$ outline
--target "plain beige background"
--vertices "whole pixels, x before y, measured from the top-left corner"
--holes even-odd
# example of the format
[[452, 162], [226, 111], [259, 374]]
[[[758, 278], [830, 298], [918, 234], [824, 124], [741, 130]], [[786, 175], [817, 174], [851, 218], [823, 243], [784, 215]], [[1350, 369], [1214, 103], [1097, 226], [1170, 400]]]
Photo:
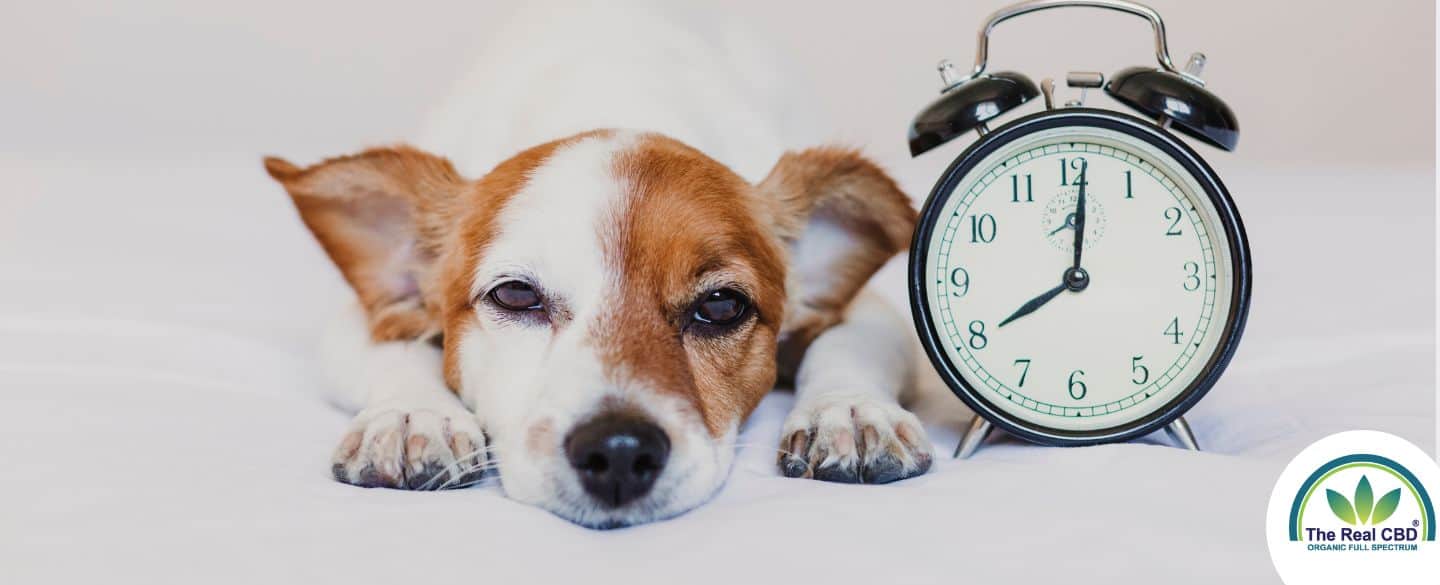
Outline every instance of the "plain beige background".
[[[429, 108], [445, 95], [514, 2], [417, 0], [251, 0], [241, 3], [176, 0], [0, 0], [0, 161], [94, 174], [97, 168], [223, 167], [241, 175], [216, 180], [253, 182], [256, 197], [277, 196], [257, 166], [261, 153], [308, 161], [414, 136]], [[1329, 1], [1149, 0], [1167, 21], [1172, 56], [1178, 63], [1195, 50], [1207, 52], [1209, 88], [1233, 106], [1242, 133], [1236, 153], [1198, 147], [1235, 193], [1256, 250], [1256, 294], [1247, 352], [1267, 338], [1423, 328], [1433, 335], [1435, 309], [1435, 4], [1426, 0]], [[818, 92], [816, 118], [836, 121], [821, 135], [865, 149], [919, 202], [952, 158], [974, 140], [971, 134], [915, 160], [908, 155], [904, 130], [915, 112], [937, 95], [936, 61], [945, 56], [965, 68], [973, 62], [976, 31], [987, 15], [1008, 2], [948, 0], [845, 2], [822, 0], [734, 0], [721, 4], [774, 42]], [[1064, 9], [1028, 15], [998, 26], [991, 45], [991, 69], [1022, 71], [1037, 81], [1078, 69], [1112, 73], [1130, 65], [1154, 65], [1151, 28], [1139, 17], [1090, 9]], [[0, 192], [0, 223], [31, 204], [13, 188]], [[900, 287], [898, 259], [879, 280]], [[1117, 103], [1092, 91], [1091, 105], [1118, 109]], [[83, 196], [110, 197], [141, 184]], [[566, 18], [565, 2], [554, 2], [556, 19]], [[1367, 246], [1354, 246], [1345, 235], [1363, 235]]]
[[[282, 149], [298, 157], [329, 154], [406, 137], [467, 63], [471, 48], [508, 7], [498, 2], [254, 0], [243, 2], [56, 0], [48, 2], [4, 0], [0, 14], [0, 152], [36, 157], [214, 152], [255, 153]], [[1209, 86], [1235, 109], [1243, 131], [1237, 155], [1209, 157], [1222, 172], [1232, 165], [1329, 167], [1391, 165], [1431, 167], [1434, 160], [1434, 3], [1424, 0], [1351, 2], [1226, 0], [1210, 1], [1151, 0], [1166, 20], [1176, 61], [1199, 49], [1210, 55]], [[936, 61], [948, 56], [965, 68], [973, 59], [975, 33], [983, 17], [1005, 2], [948, 0], [862, 2], [739, 0], [726, 3], [788, 49], [824, 94], [820, 108], [841, 122], [832, 137], [865, 147], [890, 166], [906, 160], [904, 127], [914, 113], [937, 92]], [[1037, 80], [1076, 68], [1112, 73], [1128, 65], [1153, 64], [1149, 26], [1131, 15], [1068, 10], [1032, 15], [1000, 25], [992, 44], [992, 70], [1017, 69]], [[944, 153], [925, 163], [942, 169]]]
[[[0, 0], [0, 159], [16, 165], [65, 168], [79, 177], [104, 168], [209, 167], [252, 170], [225, 181], [254, 181], [256, 194], [272, 195], [255, 162], [263, 152], [305, 161], [408, 138], [512, 7], [510, 2], [255, 0], [239, 3], [180, 0]], [[1255, 301], [1246, 356], [1263, 357], [1263, 340], [1414, 328], [1434, 332], [1435, 5], [1427, 0], [1329, 1], [1149, 0], [1167, 21], [1172, 56], [1178, 62], [1197, 49], [1209, 55], [1208, 86], [1232, 106], [1242, 126], [1238, 152], [1199, 148], [1225, 179], [1243, 210], [1257, 256]], [[934, 0], [851, 2], [816, 0], [734, 0], [722, 4], [779, 45], [819, 94], [816, 117], [835, 121], [828, 138], [861, 147], [892, 171], [917, 201], [972, 135], [912, 161], [907, 152], [904, 129], [917, 110], [937, 95], [936, 61], [947, 56], [966, 69], [973, 60], [976, 30], [1003, 1]], [[1154, 65], [1150, 28], [1138, 17], [1094, 10], [1066, 9], [1031, 15], [1000, 25], [991, 43], [991, 70], [1018, 70], [1038, 80], [1078, 69], [1112, 73], [1128, 65]], [[12, 188], [0, 192], [0, 223], [33, 203]], [[1336, 234], [1364, 234], [1368, 246], [1358, 248]], [[881, 280], [900, 286], [899, 260]], [[1119, 107], [1106, 97], [1091, 97], [1093, 106]], [[116, 184], [113, 191], [82, 196], [111, 197], [128, 187]], [[564, 3], [555, 3], [556, 19], [565, 17]]]

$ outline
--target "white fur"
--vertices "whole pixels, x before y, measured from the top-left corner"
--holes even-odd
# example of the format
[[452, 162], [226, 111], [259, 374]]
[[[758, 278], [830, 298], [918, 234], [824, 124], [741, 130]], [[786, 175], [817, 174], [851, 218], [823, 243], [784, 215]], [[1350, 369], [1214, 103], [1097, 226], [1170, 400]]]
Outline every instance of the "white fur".
[[817, 401], [832, 400], [843, 397], [852, 401], [873, 400], [897, 401], [908, 380], [914, 360], [912, 338], [913, 334], [908, 325], [887, 302], [867, 290], [863, 290], [852, 303], [843, 322], [821, 333], [810, 346], [796, 374], [797, 408], [807, 407]]
[[353, 300], [344, 305], [325, 333], [321, 348], [328, 399], [353, 413], [368, 408], [422, 409], [451, 410], [464, 408], [443, 381], [440, 352], [428, 343], [420, 341], [375, 344], [369, 341], [369, 332], [362, 308]]
[[563, 487], [552, 482], [567, 471], [559, 446], [545, 456], [526, 455], [524, 438], [533, 425], [545, 420], [559, 435], [593, 411], [601, 398], [614, 392], [603, 376], [601, 365], [587, 331], [602, 303], [609, 276], [601, 250], [601, 228], [621, 202], [621, 187], [611, 171], [614, 155], [631, 141], [623, 135], [612, 138], [592, 137], [561, 148], [531, 176], [528, 184], [510, 200], [497, 219], [498, 229], [473, 276], [479, 293], [489, 284], [523, 273], [542, 289], [548, 305], [563, 307], [569, 322], [537, 325], [503, 321], [482, 305], [474, 314], [481, 327], [459, 340], [462, 393], [494, 437], [502, 467], [503, 485], [510, 497], [544, 506]]

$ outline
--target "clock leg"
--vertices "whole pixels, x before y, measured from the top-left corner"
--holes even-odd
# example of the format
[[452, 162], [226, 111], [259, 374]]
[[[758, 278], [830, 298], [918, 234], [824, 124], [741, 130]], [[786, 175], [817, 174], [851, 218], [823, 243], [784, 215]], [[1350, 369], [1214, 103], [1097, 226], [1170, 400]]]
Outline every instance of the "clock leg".
[[961, 439], [954, 454], [954, 458], [968, 458], [981, 445], [994, 427], [990, 422], [977, 414], [972, 421], [970, 426]]
[[1194, 451], [1199, 451], [1201, 450], [1195, 437], [1188, 423], [1183, 416], [1177, 418], [1165, 427], [1166, 432], [1173, 440], [1179, 443], [1186, 449]]

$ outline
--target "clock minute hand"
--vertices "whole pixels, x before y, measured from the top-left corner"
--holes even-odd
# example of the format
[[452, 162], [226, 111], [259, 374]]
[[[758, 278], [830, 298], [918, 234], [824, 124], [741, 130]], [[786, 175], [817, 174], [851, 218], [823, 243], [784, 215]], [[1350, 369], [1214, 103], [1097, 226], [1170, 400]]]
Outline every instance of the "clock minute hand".
[[1057, 296], [1070, 286], [1065, 282], [1028, 301], [1013, 313], [998, 324], [997, 327], [1001, 327], [1017, 319], [1033, 312]]
[[1081, 268], [1081, 264], [1086, 216], [1086, 186], [1089, 180], [1085, 175], [1085, 170], [1082, 166], [1076, 209], [1074, 215], [1075, 219], [1074, 224], [1075, 228], [1074, 245], [1074, 261], [1072, 269], [1077, 271]]

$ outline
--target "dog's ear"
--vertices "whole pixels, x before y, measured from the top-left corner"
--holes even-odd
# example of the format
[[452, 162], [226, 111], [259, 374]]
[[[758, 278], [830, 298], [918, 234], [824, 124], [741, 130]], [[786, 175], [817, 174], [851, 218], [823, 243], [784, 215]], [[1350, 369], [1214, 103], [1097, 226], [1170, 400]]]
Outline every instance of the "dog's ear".
[[787, 312], [781, 338], [780, 359], [783, 369], [793, 368], [814, 337], [840, 320], [846, 307], [868, 280], [891, 257], [908, 247], [918, 215], [896, 183], [878, 166], [851, 149], [824, 147], [786, 153], [757, 188], [770, 209], [772, 227], [791, 252], [787, 283]]
[[266, 171], [286, 188], [303, 220], [356, 293], [369, 319], [371, 334], [376, 341], [415, 339], [440, 331], [439, 303], [426, 301], [440, 294], [434, 281], [434, 265], [452, 225], [454, 203], [467, 184], [447, 160], [406, 146], [367, 150], [355, 155], [330, 159], [303, 169], [277, 157], [264, 159]]

